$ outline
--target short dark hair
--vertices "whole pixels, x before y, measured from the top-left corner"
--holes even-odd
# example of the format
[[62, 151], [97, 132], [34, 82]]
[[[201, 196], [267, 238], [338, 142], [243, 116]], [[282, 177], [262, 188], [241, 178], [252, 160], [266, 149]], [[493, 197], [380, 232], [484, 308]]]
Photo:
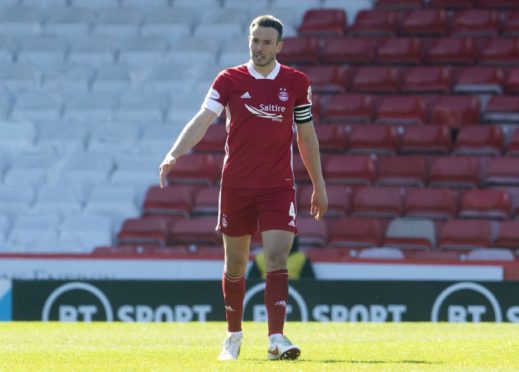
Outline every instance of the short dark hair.
[[262, 15], [253, 19], [250, 25], [249, 30], [252, 30], [255, 26], [262, 27], [270, 27], [276, 29], [278, 33], [278, 40], [279, 42], [282, 38], [283, 32], [283, 26], [282, 22], [278, 19], [271, 15]]

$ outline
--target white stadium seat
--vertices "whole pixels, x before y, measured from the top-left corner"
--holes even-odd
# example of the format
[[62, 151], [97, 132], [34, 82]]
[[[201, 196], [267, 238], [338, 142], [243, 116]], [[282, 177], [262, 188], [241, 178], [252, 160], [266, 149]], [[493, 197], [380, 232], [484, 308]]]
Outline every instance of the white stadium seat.
[[75, 63], [67, 63], [63, 64], [57, 64], [47, 68], [43, 74], [42, 83], [43, 88], [52, 91], [59, 91], [67, 93], [75, 91], [85, 91], [89, 90], [95, 74], [95, 69], [92, 67]]
[[64, 220], [60, 227], [60, 240], [57, 247], [67, 252], [84, 253], [89, 253], [97, 246], [104, 246], [112, 244], [112, 230], [113, 226], [112, 217], [87, 213], [83, 213], [68, 218]]
[[30, 211], [34, 198], [35, 192], [33, 187], [27, 184], [22, 184], [18, 185], [0, 185], [0, 213], [2, 213], [10, 216]]
[[115, 60], [115, 56], [117, 49], [117, 41], [111, 37], [105, 35], [103, 36], [98, 36], [90, 35], [83, 38], [77, 38], [73, 44], [71, 45], [68, 57], [68, 61], [73, 63], [84, 64], [95, 66], [108, 63], [113, 63]]
[[65, 163], [62, 169], [61, 178], [62, 180], [84, 194], [87, 191], [91, 189], [91, 187], [99, 183], [106, 183], [113, 170], [114, 163], [112, 157], [105, 153], [91, 152], [80, 152], [71, 154], [65, 161]]
[[87, 138], [89, 131], [87, 127], [82, 125], [76, 125], [68, 123], [63, 123], [56, 122], [52, 123], [46, 123], [38, 125], [38, 135], [36, 145], [35, 144], [36, 149], [53, 153], [62, 154], [73, 152], [78, 152], [83, 151], [86, 147]]
[[6, 119], [11, 109], [12, 102], [12, 98], [8, 91], [5, 90], [0, 88], [0, 119]]
[[138, 9], [142, 11], [150, 11], [150, 9], [157, 9], [164, 10], [169, 8], [169, 0], [144, 0], [146, 1], [140, 0], [121, 0], [121, 6], [125, 8]]
[[115, 170], [111, 176], [110, 181], [110, 185], [132, 185], [138, 192], [136, 196], [138, 205], [141, 203], [143, 196], [150, 185], [158, 183], [159, 177], [158, 167], [162, 159], [151, 156], [142, 156], [142, 154], [120, 154], [115, 161]]
[[29, 63], [37, 65], [45, 64], [45, 65], [61, 63], [65, 61], [66, 45], [65, 40], [53, 35], [30, 35], [19, 39], [19, 48], [17, 56], [18, 63]]
[[223, 0], [223, 4], [225, 9], [239, 8], [247, 11], [252, 20], [253, 15], [268, 14], [268, 7], [271, 0], [242, 0], [238, 1], [232, 0]]
[[[220, 55], [219, 59], [218, 64], [222, 69], [242, 64], [247, 62], [250, 57], [248, 48], [245, 42], [243, 43], [234, 43], [228, 42], [224, 47]], [[216, 76], [215, 74], [213, 78]]]
[[145, 36], [152, 35], [156, 35], [164, 37], [171, 41], [176, 41], [190, 36], [195, 23], [195, 10], [187, 8], [174, 8], [170, 9], [162, 9], [156, 10], [145, 15], [141, 29], [141, 35]]
[[148, 122], [162, 122], [169, 105], [168, 95], [159, 93], [151, 93], [129, 92], [121, 97], [121, 100], [114, 118], [115, 121]]
[[19, 94], [14, 105], [10, 118], [12, 120], [59, 120], [61, 116], [62, 104], [62, 97], [58, 94], [40, 90], [41, 91], [33, 91]]
[[76, 38], [86, 36], [90, 31], [96, 16], [94, 10], [85, 8], [69, 7], [52, 7], [54, 8], [49, 8], [47, 12], [48, 16], [44, 26], [44, 32], [48, 34], [57, 35], [67, 40], [74, 42]]
[[69, 187], [57, 183], [53, 185], [45, 185], [38, 189], [36, 199], [33, 205], [32, 210], [37, 213], [51, 212], [56, 213], [63, 217], [68, 217], [81, 212], [83, 208], [83, 204], [82, 195]]
[[12, 6], [14, 7], [0, 8], [0, 14], [1, 34], [8, 34], [25, 35], [41, 33], [42, 27], [43, 16], [40, 9], [28, 6]]
[[137, 208], [136, 197], [136, 190], [133, 186], [127, 185], [108, 185], [99, 185], [92, 189], [89, 196], [86, 201], [85, 206], [85, 212], [91, 213], [95, 213], [112, 217], [114, 221], [121, 221], [125, 218], [136, 217], [140, 214], [140, 210]]
[[111, 9], [117, 8], [119, 4], [119, 0], [68, 0], [70, 1], [70, 5], [78, 7], [82, 7], [91, 8], [95, 10], [102, 9], [106, 8]]
[[14, 251], [32, 253], [39, 253], [47, 251], [53, 251], [54, 247], [58, 240], [59, 227], [61, 220], [58, 214], [52, 213], [35, 214], [29, 213], [27, 214], [20, 214], [16, 217], [6, 242], [7, 250]]
[[192, 86], [192, 82], [198, 78], [198, 69], [195, 67], [191, 67], [183, 62], [176, 64], [172, 62], [168, 63], [164, 63], [153, 66], [147, 74], [143, 78], [139, 85], [138, 89], [139, 91], [152, 93], [153, 92], [165, 93], [178, 92], [182, 92], [186, 86]]
[[[33, 7], [38, 7], [43, 9], [47, 9], [51, 7], [63, 7], [67, 5], [67, 0], [18, 0], [19, 2], [22, 6]], [[6, 1], [8, 0], [4, 0], [2, 1]]]
[[137, 145], [138, 152], [147, 156], [154, 156], [161, 161], [165, 153], [170, 149], [178, 135], [181, 131], [185, 123], [178, 121], [178, 125], [164, 124], [153, 124], [142, 127], [142, 134]]
[[201, 9], [208, 10], [217, 8], [221, 8], [221, 1], [219, 0], [176, 0], [172, 3], [174, 7], [186, 7], [184, 8], [190, 7], [196, 9], [197, 11]]
[[7, 63], [3, 64], [0, 64], [0, 80], [4, 87], [15, 93], [21, 91], [38, 89], [40, 85], [41, 75], [35, 67], [29, 64], [19, 63]]
[[14, 38], [15, 37], [11, 37], [8, 35], [0, 35], [0, 63], [12, 63], [14, 60], [14, 56], [16, 48], [16, 44]]
[[[215, 64], [216, 60], [216, 56], [220, 49], [220, 44], [216, 38], [206, 36], [204, 37], [193, 37], [181, 39], [171, 46], [171, 50], [169, 52], [169, 57], [165, 57], [170, 61], [180, 64], [195, 66], [211, 66]], [[180, 49], [183, 53], [177, 53]]]
[[92, 129], [87, 147], [88, 151], [100, 153], [104, 152], [110, 154], [126, 153], [134, 151], [135, 145], [140, 134], [138, 125], [130, 122], [125, 123], [107, 122], [99, 125], [95, 125]]
[[57, 172], [61, 158], [59, 155], [50, 153], [34, 152], [23, 152], [25, 153], [20, 153], [11, 159], [11, 164], [4, 177], [4, 184], [16, 186], [14, 185], [28, 184], [37, 187], [47, 182], [49, 176]]
[[143, 17], [141, 12], [133, 9], [126, 9], [115, 8], [111, 9], [102, 9], [98, 10], [98, 16], [91, 32], [97, 35], [117, 35], [119, 39], [138, 35], [140, 25]]
[[158, 35], [150, 35], [142, 37], [140, 36], [126, 39], [121, 45], [118, 60], [119, 63], [123, 63], [131, 65], [144, 66], [151, 66], [162, 61], [169, 44], [167, 39]]
[[91, 87], [92, 91], [97, 92], [110, 92], [118, 94], [127, 91], [131, 89], [132, 83], [131, 68], [125, 64], [110, 64], [99, 66]]
[[90, 92], [77, 92], [65, 97], [63, 119], [86, 123], [96, 123], [108, 121], [111, 119], [113, 112], [117, 106], [119, 98], [118, 93], [98, 92], [94, 93]]
[[4, 151], [9, 151], [20, 152], [32, 148], [36, 137], [36, 132], [33, 124], [29, 122], [0, 121], [0, 148]]

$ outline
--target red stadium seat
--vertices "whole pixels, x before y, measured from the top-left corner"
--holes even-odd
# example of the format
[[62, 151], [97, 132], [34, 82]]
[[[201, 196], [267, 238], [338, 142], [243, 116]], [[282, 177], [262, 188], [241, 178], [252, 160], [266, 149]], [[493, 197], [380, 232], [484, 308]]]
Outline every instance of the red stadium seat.
[[492, 247], [492, 235], [490, 222], [485, 220], [447, 220], [440, 228], [439, 234], [438, 249], [441, 250], [470, 250], [479, 248]]
[[209, 154], [191, 154], [182, 156], [178, 159], [173, 170], [167, 175], [167, 179], [170, 184], [204, 184], [209, 186], [215, 183], [219, 176], [218, 167], [215, 163], [215, 159]]
[[412, 124], [424, 124], [428, 122], [426, 104], [422, 98], [418, 96], [387, 96], [382, 98], [381, 99], [378, 108], [376, 123], [379, 124], [403, 124], [407, 125]]
[[460, 128], [455, 146], [454, 145], [453, 155], [467, 155], [490, 156], [500, 156], [503, 151], [503, 134], [500, 126], [482, 125], [476, 125], [474, 126], [468, 126]]
[[403, 201], [404, 189], [399, 187], [363, 187], [357, 189], [354, 193], [352, 199], [352, 210], [351, 215], [358, 217], [391, 218], [393, 218], [401, 216], [403, 211]]
[[174, 222], [170, 228], [170, 234], [168, 242], [168, 245], [190, 244], [199, 245], [217, 245], [221, 244], [221, 234], [215, 230], [217, 223], [217, 219], [213, 216], [211, 217], [199, 217], [187, 220], [179, 220]]
[[210, 152], [223, 153], [225, 149], [225, 144], [227, 133], [226, 126], [223, 124], [214, 124], [209, 127], [201, 141], [192, 149], [196, 152]]
[[195, 187], [188, 185], [174, 185], [161, 188], [158, 186], [152, 186], [147, 190], [143, 204], [143, 215], [179, 215], [187, 218], [190, 216], [191, 212]]
[[483, 184], [486, 186], [519, 186], [519, 157], [499, 157], [490, 159], [485, 164], [485, 169], [483, 179]]
[[476, 6], [477, 0], [429, 0], [427, 3], [428, 6], [432, 8], [439, 8], [457, 10], [471, 8]]
[[509, 37], [515, 37], [519, 36], [519, 11], [509, 11], [505, 13], [505, 16], [504, 23], [502, 31], [502, 36]]
[[516, 128], [512, 134], [507, 146], [507, 154], [511, 156], [519, 156], [519, 128]]
[[476, 190], [469, 190], [464, 192], [461, 198], [459, 217], [464, 218], [493, 219], [508, 219], [511, 217], [512, 209], [512, 205], [511, 196], [505, 190], [491, 189], [480, 189]]
[[162, 246], [166, 244], [168, 233], [168, 223], [166, 219], [155, 217], [145, 217], [143, 218], [131, 218], [124, 221], [120, 230], [117, 236], [117, 244], [152, 244]]
[[407, 10], [420, 9], [423, 4], [423, 0], [377, 0], [374, 7], [381, 9], [403, 10]]
[[341, 218], [327, 219], [329, 246], [334, 247], [361, 248], [370, 247], [376, 247], [381, 245], [382, 243], [385, 231], [385, 225], [380, 220], [372, 218], [343, 217]]
[[284, 45], [281, 51], [277, 56], [278, 60], [282, 63], [287, 64], [317, 64], [319, 61], [319, 42], [318, 38], [312, 37], [286, 37], [284, 40]]
[[494, 247], [514, 249], [516, 250], [519, 246], [519, 220], [514, 220], [510, 221], [503, 221], [499, 223], [497, 235], [494, 243]]
[[476, 56], [475, 46], [471, 38], [440, 38], [430, 43], [430, 46], [427, 50], [426, 62], [430, 64], [474, 64]]
[[459, 93], [482, 94], [503, 94], [503, 86], [504, 74], [501, 68], [491, 67], [471, 66], [460, 69], [457, 80], [454, 86], [454, 92]]
[[200, 188], [196, 193], [194, 199], [193, 207], [192, 211], [193, 215], [217, 215], [219, 207], [219, 195], [220, 187], [210, 187], [208, 188]]
[[403, 132], [401, 138], [400, 153], [405, 154], [425, 154], [438, 155], [450, 153], [452, 146], [452, 141], [450, 133], [450, 130], [447, 126], [417, 125], [405, 126], [401, 127]]
[[433, 106], [431, 114], [431, 124], [444, 125], [454, 128], [457, 128], [466, 125], [474, 124], [480, 122], [480, 104], [478, 96], [453, 96], [441, 95]]
[[403, 75], [402, 88], [402, 92], [409, 93], [450, 93], [451, 90], [452, 78], [451, 68], [447, 67], [414, 67], [406, 70]]
[[399, 140], [396, 127], [392, 126], [368, 125], [362, 124], [364, 125], [349, 125], [347, 128], [349, 143], [349, 154], [367, 154], [390, 155], [394, 155], [398, 152]]
[[376, 42], [374, 38], [362, 37], [345, 37], [341, 38], [328, 38], [322, 40], [322, 46], [320, 52], [320, 61], [323, 63], [337, 64], [350, 63], [366, 64], [374, 61]]
[[370, 95], [358, 94], [338, 94], [330, 96], [329, 100], [322, 111], [323, 120], [328, 123], [371, 123], [373, 119], [374, 104], [373, 99]]
[[344, 9], [310, 9], [305, 12], [301, 25], [298, 28], [298, 34], [304, 36], [340, 36], [344, 35], [347, 21], [346, 17], [346, 13]]
[[411, 11], [404, 16], [401, 23], [400, 34], [403, 36], [417, 36], [419, 37], [444, 36], [448, 35], [448, 24], [447, 13], [445, 10], [437, 9], [420, 9]]
[[379, 66], [374, 67], [359, 67], [352, 72], [352, 78], [351, 91], [361, 93], [399, 93], [400, 78], [399, 69], [395, 67]]
[[516, 0], [479, 0], [478, 5], [479, 7], [484, 8], [506, 9], [518, 9], [519, 5]]
[[420, 218], [424, 218], [436, 220], [443, 220], [453, 218], [457, 216], [458, 208], [458, 195], [456, 191], [451, 189], [441, 189], [428, 188], [424, 189], [408, 189], [404, 199], [404, 209], [406, 217]]
[[392, 220], [388, 225], [384, 242], [384, 246], [389, 247], [395, 247], [404, 250], [426, 250], [430, 251], [435, 249], [436, 241], [436, 233], [434, 221], [429, 220], [421, 220], [397, 218]]
[[482, 48], [479, 57], [479, 63], [489, 65], [509, 65], [513, 66], [516, 65], [519, 58], [519, 38], [491, 38]]
[[345, 130], [345, 126], [340, 124], [328, 124], [326, 125], [316, 125], [315, 129], [319, 142], [320, 149], [323, 151], [345, 151], [347, 147], [348, 143], [347, 134]]
[[519, 96], [494, 96], [490, 98], [486, 110], [483, 114], [483, 120], [487, 122], [506, 123], [504, 122], [519, 123]]
[[343, 66], [327, 65], [319, 65], [317, 66], [303, 66], [299, 69], [306, 74], [310, 80], [313, 93], [322, 94], [330, 94], [345, 93], [348, 82], [349, 69]]
[[511, 68], [508, 72], [505, 84], [505, 89], [508, 94], [519, 94], [519, 68]]
[[[351, 190], [349, 187], [341, 185], [327, 185], [328, 207], [326, 214], [327, 217], [341, 217], [345, 216], [349, 213], [351, 205]], [[313, 189], [312, 185], [304, 185], [297, 188], [298, 212], [298, 216], [303, 216], [307, 217], [310, 216], [311, 200]]]
[[480, 184], [480, 163], [478, 157], [441, 157], [433, 159], [430, 170], [429, 187], [442, 187], [465, 188], [477, 188]]
[[329, 184], [369, 185], [374, 181], [375, 175], [375, 160], [370, 156], [355, 156], [333, 155], [328, 158], [324, 167], [324, 174], [325, 178]]
[[312, 217], [301, 217], [297, 219], [298, 238], [300, 246], [323, 247], [327, 246], [328, 236], [326, 221], [322, 220], [317, 221]]
[[397, 157], [378, 157], [376, 164], [377, 167], [375, 184], [379, 186], [391, 186], [424, 187], [427, 182], [428, 167], [426, 159], [421, 156], [410, 156], [406, 157], [401, 156]]
[[396, 64], [417, 65], [422, 63], [422, 46], [420, 38], [389, 38], [379, 46], [376, 51], [377, 55], [376, 60], [377, 58], [378, 63], [387, 64]]
[[393, 36], [397, 33], [398, 21], [397, 13], [392, 11], [376, 10], [362, 10], [357, 13], [354, 24], [352, 26], [349, 33], [353, 36]]
[[482, 9], [468, 9], [460, 12], [454, 16], [451, 33], [453, 36], [462, 37], [496, 37], [499, 32], [499, 28], [498, 24], [499, 20], [499, 15], [497, 11], [486, 10]]

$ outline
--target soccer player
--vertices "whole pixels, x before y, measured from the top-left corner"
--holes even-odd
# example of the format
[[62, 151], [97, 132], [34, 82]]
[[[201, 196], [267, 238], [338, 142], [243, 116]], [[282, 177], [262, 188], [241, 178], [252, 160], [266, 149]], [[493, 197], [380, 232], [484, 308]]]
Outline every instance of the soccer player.
[[227, 136], [220, 192], [218, 226], [223, 236], [225, 259], [222, 284], [228, 331], [219, 360], [234, 360], [238, 358], [243, 335], [241, 326], [245, 288], [245, 274], [249, 257], [250, 240], [258, 225], [261, 232], [267, 271], [264, 298], [267, 310], [269, 343], [267, 355], [269, 360], [299, 358], [300, 350], [283, 333], [288, 295], [287, 258], [296, 232], [296, 207], [294, 177], [292, 166], [292, 145], [295, 131], [300, 155], [314, 185], [311, 200], [311, 212], [316, 220], [322, 219], [328, 203], [321, 167], [318, 142], [313, 125], [311, 110], [311, 90], [308, 78], [301, 72], [278, 63], [276, 56], [283, 47], [281, 22], [273, 16], [266, 15], [254, 18], [249, 27], [250, 59], [248, 63], [221, 71], [215, 79], [199, 111], [186, 125], [160, 165], [160, 184], [165, 186], [167, 173], [173, 168], [177, 159], [200, 141], [209, 126], [225, 108]]

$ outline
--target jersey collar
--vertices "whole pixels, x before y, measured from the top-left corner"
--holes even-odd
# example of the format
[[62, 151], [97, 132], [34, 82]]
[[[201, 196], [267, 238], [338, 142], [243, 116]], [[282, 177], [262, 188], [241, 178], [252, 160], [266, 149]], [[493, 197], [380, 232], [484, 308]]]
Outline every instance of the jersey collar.
[[269, 75], [265, 76], [264, 76], [258, 72], [254, 69], [252, 61], [247, 62], [247, 68], [250, 75], [254, 77], [256, 79], [267, 79], [274, 80], [277, 76], [279, 72], [281, 67], [280, 63], [276, 61], [275, 67], [274, 68]]

